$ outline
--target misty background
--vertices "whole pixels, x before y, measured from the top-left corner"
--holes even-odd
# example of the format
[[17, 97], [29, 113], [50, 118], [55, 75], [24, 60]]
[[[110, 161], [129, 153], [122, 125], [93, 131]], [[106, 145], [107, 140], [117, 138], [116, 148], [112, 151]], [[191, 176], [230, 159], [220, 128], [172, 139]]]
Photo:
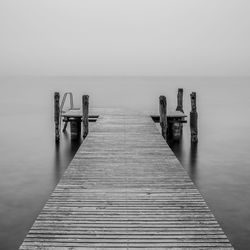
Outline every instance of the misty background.
[[135, 75], [194, 76], [198, 75], [227, 76], [249, 75], [250, 63], [250, 2], [246, 0], [109, 0], [45, 0], [41, 1], [25, 0], [0, 0], [0, 29], [1, 33], [0, 46], [0, 75], [120, 75]]
[[54, 90], [62, 94], [67, 91], [73, 92], [76, 106], [80, 107], [81, 95], [90, 94], [90, 108], [122, 107], [150, 114], [158, 114], [158, 95], [166, 95], [168, 103], [168, 111], [176, 109], [176, 96], [178, 88], [184, 88], [184, 112], [189, 115], [190, 108], [190, 91], [197, 91], [197, 106], [199, 118], [199, 143], [194, 149], [190, 143], [190, 134], [189, 123], [184, 125], [182, 142], [170, 146], [203, 196], [231, 242], [236, 249], [250, 249], [250, 168], [250, 119], [249, 115], [250, 49], [250, 1], [246, 0], [70, 0], [0, 0], [0, 114], [1, 120], [0, 141], [0, 249], [16, 250], [21, 243], [75, 154], [81, 142], [72, 142], [70, 136], [70, 131], [62, 135], [60, 145], [56, 146], [54, 142], [53, 99]]

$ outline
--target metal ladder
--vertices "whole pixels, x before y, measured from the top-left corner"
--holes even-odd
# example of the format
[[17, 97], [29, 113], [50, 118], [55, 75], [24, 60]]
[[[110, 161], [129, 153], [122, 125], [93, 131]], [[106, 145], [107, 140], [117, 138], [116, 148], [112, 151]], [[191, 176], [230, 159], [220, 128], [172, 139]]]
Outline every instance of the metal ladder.
[[[70, 99], [70, 106], [69, 111], [70, 110], [73, 110], [78, 108], [74, 108], [74, 103], [73, 96], [72, 92], [67, 92], [65, 93], [64, 93], [62, 101], [60, 107], [60, 128], [61, 126], [61, 120], [62, 120], [61, 118], [63, 113], [64, 113], [68, 110], [64, 110], [63, 109], [68, 95]], [[67, 127], [68, 122], [69, 121], [65, 120], [64, 126], [62, 131], [65, 132]]]

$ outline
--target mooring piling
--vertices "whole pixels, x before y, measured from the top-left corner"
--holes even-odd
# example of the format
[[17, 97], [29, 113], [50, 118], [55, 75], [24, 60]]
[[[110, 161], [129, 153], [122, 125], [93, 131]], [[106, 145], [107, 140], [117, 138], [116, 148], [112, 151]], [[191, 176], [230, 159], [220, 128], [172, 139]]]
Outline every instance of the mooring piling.
[[[177, 101], [177, 106], [176, 111], [180, 111], [180, 112], [184, 113], [183, 106], [183, 88], [178, 88]], [[173, 124], [173, 131], [174, 131], [178, 132], [173, 134], [177, 134], [176, 139], [177, 140], [179, 140], [183, 132], [183, 124], [178, 122]]]
[[61, 131], [66, 132], [67, 127], [68, 123], [68, 120], [66, 119], [65, 118], [64, 123], [63, 130]]
[[177, 106], [176, 111], [182, 111], [180, 112], [184, 113], [183, 108], [183, 88], [178, 88], [177, 101]]
[[54, 95], [54, 114], [55, 130], [55, 138], [56, 142], [59, 142], [60, 140], [60, 94], [59, 92], [55, 92]]
[[198, 142], [198, 116], [196, 102], [196, 92], [192, 92], [190, 95], [191, 100], [191, 104], [190, 121], [191, 138], [191, 142]]
[[83, 128], [83, 138], [87, 138], [86, 137], [88, 134], [88, 122], [89, 106], [89, 96], [87, 95], [83, 95], [82, 98], [82, 120], [83, 126], [82, 124]]
[[162, 135], [165, 140], [167, 139], [167, 104], [166, 97], [164, 96], [160, 96], [159, 99], [159, 106], [160, 120], [160, 124], [162, 131]]

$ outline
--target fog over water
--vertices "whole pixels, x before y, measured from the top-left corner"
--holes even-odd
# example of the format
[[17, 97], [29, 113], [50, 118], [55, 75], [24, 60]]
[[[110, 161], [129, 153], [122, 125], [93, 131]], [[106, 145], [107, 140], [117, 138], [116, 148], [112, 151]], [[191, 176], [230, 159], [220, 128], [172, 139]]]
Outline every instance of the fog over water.
[[250, 0], [213, 0], [207, 1], [193, 0], [72, 0], [22, 0], [0, 0], [0, 28], [1, 32], [0, 47], [0, 75], [141, 75], [164, 75], [168, 76], [219, 75], [249, 75], [250, 69]]
[[0, 119], [0, 249], [15, 250], [19, 246], [76, 152], [82, 141], [72, 142], [70, 138], [70, 131], [62, 135], [60, 145], [56, 146], [54, 141], [53, 100], [54, 91], [58, 91], [62, 94], [67, 91], [73, 92], [76, 106], [80, 106], [81, 95], [86, 94], [90, 95], [90, 107], [99, 108], [125, 108], [149, 114], [158, 114], [158, 99], [160, 95], [167, 95], [168, 111], [176, 109], [176, 96], [178, 88], [184, 88], [184, 110], [189, 116], [190, 108], [190, 91], [197, 91], [199, 133], [199, 142], [196, 147], [190, 144], [190, 136], [189, 123], [184, 125], [183, 138], [179, 143], [168, 143], [202, 194], [235, 248], [250, 250], [250, 120], [249, 112], [250, 102], [249, 94], [250, 68], [250, 0], [244, 0], [88, 0], [0, 0], [0, 29], [1, 33], [0, 46]]
[[63, 135], [59, 146], [55, 147], [54, 138], [53, 109], [53, 92], [57, 90], [62, 94], [66, 91], [72, 91], [75, 98], [76, 106], [80, 105], [81, 94], [90, 94], [90, 107], [121, 107], [151, 114], [158, 114], [158, 97], [162, 94], [167, 96], [169, 110], [176, 109], [176, 96], [178, 87], [184, 87], [184, 110], [188, 115], [191, 109], [189, 95], [191, 91], [196, 91], [199, 120], [199, 142], [197, 147], [191, 147], [189, 125], [185, 123], [182, 142], [170, 145], [188, 173], [202, 194], [233, 245], [238, 249], [250, 249], [250, 199], [250, 153], [250, 119], [248, 114], [250, 105], [249, 92], [249, 78], [199, 78], [139, 77], [1, 77], [0, 82], [0, 90], [2, 94], [0, 101], [1, 128], [0, 133], [0, 243], [1, 249], [17, 249], [56, 185], [81, 142], [70, 142], [70, 131]]

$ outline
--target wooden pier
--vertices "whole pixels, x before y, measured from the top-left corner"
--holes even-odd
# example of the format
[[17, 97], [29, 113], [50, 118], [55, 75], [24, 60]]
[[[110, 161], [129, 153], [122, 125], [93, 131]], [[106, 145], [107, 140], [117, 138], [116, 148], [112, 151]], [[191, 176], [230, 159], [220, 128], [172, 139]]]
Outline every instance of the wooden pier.
[[177, 249], [233, 249], [229, 241], [199, 192], [159, 132], [150, 116], [131, 113], [120, 112], [108, 112], [101, 114], [76, 154], [68, 168], [33, 225], [20, 248], [24, 250], [47, 249], [72, 249]]

